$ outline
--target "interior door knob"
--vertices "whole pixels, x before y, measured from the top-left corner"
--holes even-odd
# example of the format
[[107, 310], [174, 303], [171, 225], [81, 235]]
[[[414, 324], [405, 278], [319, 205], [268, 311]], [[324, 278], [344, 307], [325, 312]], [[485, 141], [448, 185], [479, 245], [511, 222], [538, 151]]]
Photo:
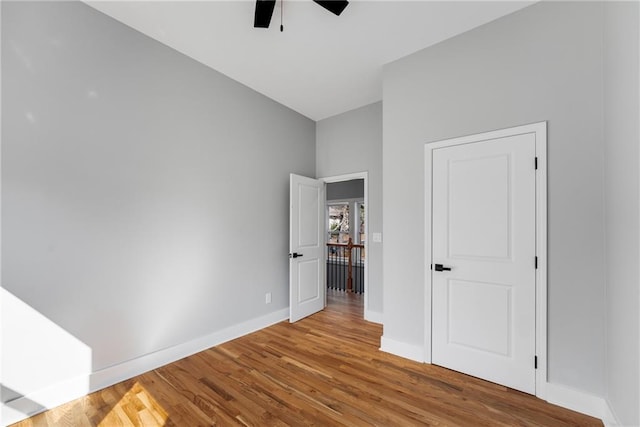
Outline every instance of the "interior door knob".
[[434, 270], [437, 271], [451, 271], [451, 267], [446, 267], [441, 264], [434, 264]]
[[299, 254], [295, 252], [291, 254], [289, 254], [290, 259], [291, 258], [296, 258], [304, 256], [302, 255], [304, 254]]

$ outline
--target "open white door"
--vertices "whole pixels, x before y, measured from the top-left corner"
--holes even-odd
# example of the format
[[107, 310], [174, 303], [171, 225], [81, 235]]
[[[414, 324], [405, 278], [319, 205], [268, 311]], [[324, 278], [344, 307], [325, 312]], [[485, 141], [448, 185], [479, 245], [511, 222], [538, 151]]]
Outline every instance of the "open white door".
[[324, 236], [325, 228], [324, 213], [325, 193], [323, 181], [292, 174], [290, 178], [290, 243], [289, 247], [290, 269], [290, 322], [294, 322], [324, 309], [326, 298], [325, 271], [325, 249]]

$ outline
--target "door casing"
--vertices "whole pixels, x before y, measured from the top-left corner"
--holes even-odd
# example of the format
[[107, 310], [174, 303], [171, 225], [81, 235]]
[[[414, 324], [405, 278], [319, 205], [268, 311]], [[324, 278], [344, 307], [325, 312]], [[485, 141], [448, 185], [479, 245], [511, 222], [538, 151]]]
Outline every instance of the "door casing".
[[425, 256], [424, 260], [425, 292], [425, 338], [424, 359], [426, 363], [431, 363], [432, 341], [432, 285], [430, 265], [432, 261], [432, 170], [433, 150], [440, 148], [473, 143], [510, 136], [535, 133], [535, 154], [537, 161], [536, 186], [536, 255], [538, 259], [538, 267], [536, 271], [536, 323], [535, 344], [537, 359], [537, 368], [535, 372], [536, 396], [542, 399], [546, 399], [547, 365], [547, 153], [547, 121], [536, 123], [443, 140], [425, 144], [425, 235], [424, 246]]

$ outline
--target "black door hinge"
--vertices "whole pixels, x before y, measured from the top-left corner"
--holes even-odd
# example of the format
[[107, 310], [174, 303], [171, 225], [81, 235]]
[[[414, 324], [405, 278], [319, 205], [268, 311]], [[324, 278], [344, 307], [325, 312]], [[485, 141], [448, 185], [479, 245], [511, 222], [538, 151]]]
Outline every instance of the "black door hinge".
[[538, 360], [537, 356], [534, 356], [534, 369], [537, 369], [538, 367]]
[[536, 171], [538, 168], [538, 159], [539, 158], [535, 157], [535, 162], [534, 160], [535, 166]]
[[538, 269], [538, 258], [539, 257], [535, 256], [535, 262], [534, 260], [535, 268], [536, 269]]

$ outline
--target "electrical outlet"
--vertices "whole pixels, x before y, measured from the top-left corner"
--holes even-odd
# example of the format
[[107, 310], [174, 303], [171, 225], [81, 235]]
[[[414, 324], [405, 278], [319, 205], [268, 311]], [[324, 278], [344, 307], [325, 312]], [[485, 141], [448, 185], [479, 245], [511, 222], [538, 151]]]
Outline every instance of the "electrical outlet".
[[373, 234], [372, 232], [372, 238], [373, 242], [380, 243], [382, 242], [382, 233], [378, 232], [374, 232]]
[[265, 302], [266, 304], [270, 304], [272, 301], [272, 295], [270, 292], [265, 294]]

